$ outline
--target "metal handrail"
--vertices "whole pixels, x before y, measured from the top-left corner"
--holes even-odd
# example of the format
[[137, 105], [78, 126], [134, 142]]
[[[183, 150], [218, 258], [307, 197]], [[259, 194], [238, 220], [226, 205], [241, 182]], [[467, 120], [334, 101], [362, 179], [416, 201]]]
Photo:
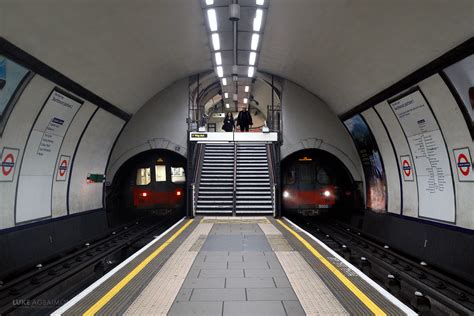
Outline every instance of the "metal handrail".
[[273, 146], [269, 144], [268, 143], [266, 147], [269, 166], [271, 176], [270, 178], [270, 182], [272, 189], [272, 203], [273, 213], [275, 217], [276, 215], [276, 198], [275, 194], [276, 188], [275, 177], [275, 173], [274, 169], [272, 151], [270, 146]]
[[192, 189], [192, 203], [193, 217], [195, 216], [196, 212], [196, 185], [194, 183], [191, 185]]
[[237, 144], [238, 143], [234, 142], [234, 165], [233, 180], [234, 178], [233, 187], [233, 208], [232, 212], [233, 216], [236, 216], [236, 192], [237, 174]]
[[196, 202], [197, 196], [196, 196], [199, 191], [200, 180], [202, 167], [203, 159], [203, 154], [204, 150], [202, 150], [203, 145], [201, 144], [197, 144], [196, 155], [192, 158], [196, 158], [194, 165], [194, 180], [192, 184], [191, 183], [193, 197], [192, 204], [193, 216], [195, 215], [196, 207]]

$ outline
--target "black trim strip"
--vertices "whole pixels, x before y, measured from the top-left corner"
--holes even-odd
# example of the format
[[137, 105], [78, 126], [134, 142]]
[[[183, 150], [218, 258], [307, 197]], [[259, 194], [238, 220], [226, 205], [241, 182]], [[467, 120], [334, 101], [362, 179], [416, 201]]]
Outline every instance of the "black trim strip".
[[[110, 150], [105, 168], [104, 173], [106, 176], [105, 180], [103, 184], [103, 208], [106, 209], [106, 185], [109, 180], [107, 175], [107, 171], [109, 166], [113, 151], [118, 141], [129, 121], [127, 121], [122, 127], [116, 137], [114, 141]], [[111, 186], [112, 182], [110, 182]]]
[[79, 138], [77, 141], [73, 156], [72, 157], [70, 162], [70, 166], [66, 193], [66, 205], [67, 215], [71, 215], [70, 212], [70, 189], [73, 171], [74, 164], [77, 153], [82, 141], [83, 137], [89, 126], [99, 109], [99, 107], [96, 107], [83, 129]]
[[[401, 171], [399, 165], [399, 161], [398, 157], [399, 157], [395, 146], [391, 136], [387, 127], [379, 112], [376, 107], [374, 105], [373, 109], [380, 121], [382, 125], [391, 144], [395, 158], [395, 160], [397, 167], [399, 180], [400, 196], [400, 214], [403, 215], [403, 185]], [[387, 188], [388, 186], [388, 180], [387, 182]], [[387, 191], [387, 196], [388, 194], [388, 189]]]
[[447, 67], [465, 58], [474, 53], [474, 37], [471, 37], [470, 39], [427, 64], [404, 78], [403, 79], [363, 102], [347, 112], [339, 116], [342, 121], [343, 121], [374, 106], [415, 85], [427, 78], [438, 73]]
[[98, 106], [108, 112], [126, 121], [130, 119], [131, 115], [105, 100], [64, 75], [36, 58], [13, 44], [2, 37], [0, 37], [0, 53], [15, 62], [22, 65], [38, 74], [70, 91], [80, 97]]
[[472, 121], [471, 117], [463, 101], [456, 88], [447, 75], [443, 70], [439, 74], [440, 76], [443, 80], [452, 94], [456, 102], [459, 107], [464, 118], [471, 135], [471, 137], [474, 141], [474, 125]]

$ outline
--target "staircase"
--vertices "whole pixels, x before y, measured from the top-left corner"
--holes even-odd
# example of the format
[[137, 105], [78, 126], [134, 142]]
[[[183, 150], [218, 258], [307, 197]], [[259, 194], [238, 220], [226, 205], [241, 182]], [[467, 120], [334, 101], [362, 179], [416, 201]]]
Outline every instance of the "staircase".
[[231, 143], [217, 144], [206, 144], [205, 146], [197, 195], [196, 214], [273, 214], [272, 190], [269, 171], [269, 165], [265, 143]]
[[236, 180], [236, 200], [235, 209], [237, 214], [243, 214], [247, 213], [256, 214], [273, 214], [272, 197], [272, 191], [270, 179], [267, 153], [266, 144], [237, 143]]
[[199, 185], [198, 195], [196, 209], [196, 214], [223, 213], [227, 213], [232, 214], [234, 202], [234, 169], [235, 147], [233, 143], [228, 144], [206, 144], [204, 154]]

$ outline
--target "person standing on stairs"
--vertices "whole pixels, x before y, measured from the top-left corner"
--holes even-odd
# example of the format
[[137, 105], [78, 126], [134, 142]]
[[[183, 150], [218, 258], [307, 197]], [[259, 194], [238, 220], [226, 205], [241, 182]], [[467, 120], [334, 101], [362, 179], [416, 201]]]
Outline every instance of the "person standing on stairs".
[[250, 113], [245, 106], [239, 113], [237, 119], [237, 126], [240, 126], [240, 131], [243, 132], [248, 132], [249, 130], [249, 126], [251, 126], [253, 125], [252, 118]]
[[224, 117], [223, 125], [222, 129], [227, 132], [231, 132], [233, 131], [235, 127], [234, 118], [231, 112], [228, 112], [226, 115], [225, 119]]

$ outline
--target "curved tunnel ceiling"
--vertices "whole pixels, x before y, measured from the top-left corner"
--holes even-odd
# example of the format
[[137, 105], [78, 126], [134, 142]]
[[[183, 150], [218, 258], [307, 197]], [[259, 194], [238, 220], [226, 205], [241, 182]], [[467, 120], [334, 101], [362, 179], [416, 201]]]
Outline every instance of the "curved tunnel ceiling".
[[[370, 0], [269, 0], [269, 7], [258, 68], [296, 82], [322, 98], [338, 114], [343, 113], [474, 35], [474, 3], [470, 0], [445, 1], [441, 0], [412, 1]], [[152, 96], [176, 80], [200, 72], [212, 69], [209, 41], [199, 0], [130, 0], [74, 1], [50, 0], [0, 1], [0, 35], [95, 93], [129, 113], [134, 113]]]

